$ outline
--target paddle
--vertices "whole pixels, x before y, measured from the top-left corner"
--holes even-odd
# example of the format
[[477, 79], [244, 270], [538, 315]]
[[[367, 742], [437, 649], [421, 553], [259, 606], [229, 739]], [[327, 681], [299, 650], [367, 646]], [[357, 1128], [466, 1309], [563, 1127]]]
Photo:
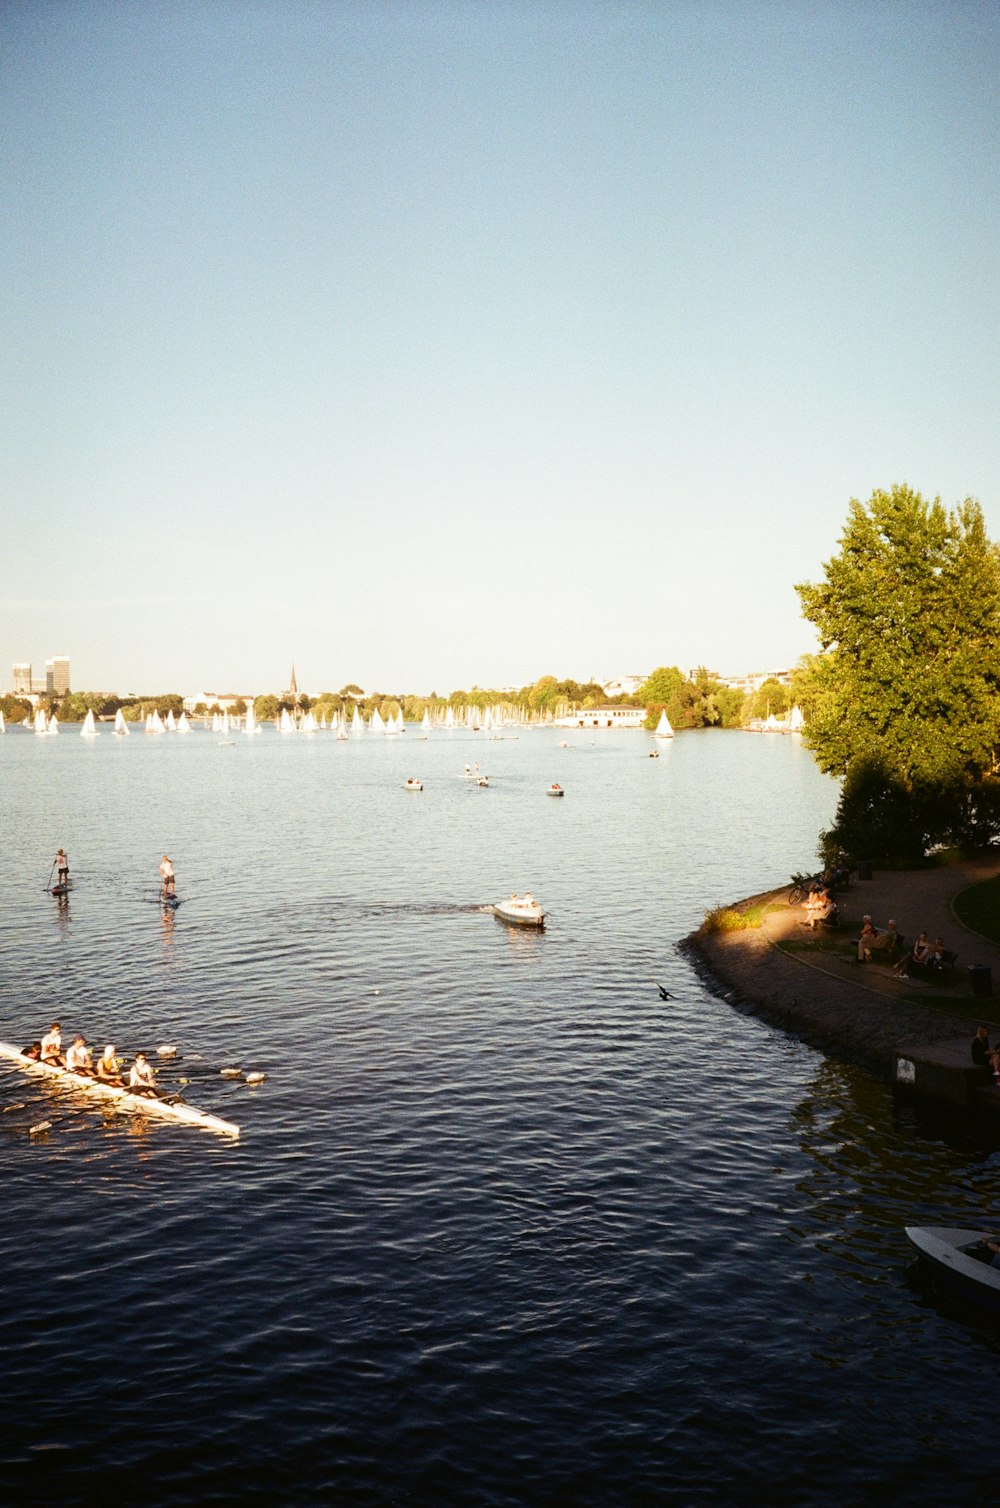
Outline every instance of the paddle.
[[51, 887], [51, 880], [53, 871], [56, 865], [56, 860], [54, 859], [52, 863], [46, 885], [42, 888], [45, 892], [49, 891]]

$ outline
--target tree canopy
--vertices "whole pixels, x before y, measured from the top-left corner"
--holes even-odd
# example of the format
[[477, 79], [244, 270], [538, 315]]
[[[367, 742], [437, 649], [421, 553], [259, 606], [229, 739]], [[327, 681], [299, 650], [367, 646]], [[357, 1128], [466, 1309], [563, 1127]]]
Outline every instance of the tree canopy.
[[969, 498], [950, 512], [902, 484], [873, 494], [866, 505], [852, 499], [839, 553], [826, 563], [824, 580], [797, 586], [805, 617], [817, 627], [823, 651], [804, 675], [812, 710], [806, 737], [822, 769], [846, 780], [834, 836], [858, 853], [881, 800], [894, 812], [879, 855], [869, 843], [873, 858], [910, 856], [936, 842], [977, 840], [992, 833], [995, 773], [1000, 742], [1000, 552], [988, 539], [979, 505]]

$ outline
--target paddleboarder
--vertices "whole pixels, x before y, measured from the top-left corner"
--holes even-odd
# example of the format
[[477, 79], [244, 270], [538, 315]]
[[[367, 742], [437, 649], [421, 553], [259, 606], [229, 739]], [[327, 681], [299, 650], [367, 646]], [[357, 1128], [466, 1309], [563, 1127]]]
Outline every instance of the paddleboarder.
[[57, 869], [57, 887], [67, 887], [69, 879], [69, 871], [68, 858], [64, 850], [60, 848], [57, 853], [55, 861], [55, 865]]
[[160, 873], [162, 884], [161, 896], [165, 900], [175, 895], [175, 873], [173, 864], [168, 856], [164, 854], [160, 867]]

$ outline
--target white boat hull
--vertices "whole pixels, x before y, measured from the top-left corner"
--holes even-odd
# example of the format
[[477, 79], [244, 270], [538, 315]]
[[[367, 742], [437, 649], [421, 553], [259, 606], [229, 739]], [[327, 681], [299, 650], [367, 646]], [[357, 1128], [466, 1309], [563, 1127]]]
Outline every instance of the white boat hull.
[[116, 1112], [142, 1114], [195, 1126], [232, 1137], [240, 1137], [240, 1128], [234, 1124], [188, 1105], [172, 1103], [131, 1093], [126, 1089], [88, 1078], [56, 1066], [24, 1058], [19, 1048], [6, 1043], [0, 1043], [0, 1057], [8, 1060], [35, 1077], [50, 1078], [75, 1091], [93, 1098], [111, 1101]]
[[992, 1232], [974, 1229], [937, 1227], [905, 1227], [905, 1233], [912, 1246], [929, 1265], [944, 1287], [970, 1301], [984, 1305], [993, 1310], [1000, 1310], [1000, 1270], [970, 1254], [966, 1249], [988, 1237], [997, 1240]]

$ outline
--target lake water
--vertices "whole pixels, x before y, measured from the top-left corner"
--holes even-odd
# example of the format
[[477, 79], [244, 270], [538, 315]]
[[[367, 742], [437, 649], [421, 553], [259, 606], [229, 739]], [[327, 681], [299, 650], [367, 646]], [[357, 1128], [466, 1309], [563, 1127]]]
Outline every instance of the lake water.
[[[66, 729], [45, 740], [12, 729], [0, 740], [2, 961], [0, 1039], [27, 1042], [52, 1021], [128, 1051], [176, 1042], [189, 1099], [242, 1125], [236, 1144], [200, 1130], [101, 1114], [0, 1063], [3, 1293], [0, 1500], [13, 1503], [687, 1504], [967, 1501], [990, 1483], [998, 1332], [937, 1299], [915, 1273], [901, 1229], [908, 1222], [979, 1224], [994, 1202], [1000, 1153], [976, 1133], [920, 1121], [880, 1085], [737, 1013], [706, 990], [674, 947], [712, 904], [763, 889], [810, 865], [837, 794], [794, 739], [714, 732], [681, 735], [654, 761], [644, 732], [569, 734], [537, 729], [500, 741], [469, 734], [392, 738], [162, 736], [84, 741]], [[543, 936], [507, 929], [483, 907], [530, 887], [550, 914]], [[67, 848], [76, 888], [65, 906], [43, 891], [57, 846]], [[155, 898], [162, 853], [174, 859], [183, 905], [165, 918]], [[267, 1072], [259, 1089], [218, 1076], [226, 1064]], [[477, 760], [492, 782], [481, 790], [462, 775]]]

